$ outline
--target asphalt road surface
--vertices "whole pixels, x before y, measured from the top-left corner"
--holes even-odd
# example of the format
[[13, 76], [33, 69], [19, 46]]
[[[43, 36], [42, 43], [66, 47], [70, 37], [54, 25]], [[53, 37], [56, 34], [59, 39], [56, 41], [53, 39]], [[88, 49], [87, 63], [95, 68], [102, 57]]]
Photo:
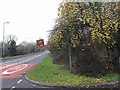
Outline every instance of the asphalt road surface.
[[12, 90], [16, 88], [41, 88], [41, 90], [47, 88], [51, 88], [49, 87], [45, 87], [38, 85], [33, 84], [29, 82], [24, 78], [24, 74], [29, 70], [32, 68], [38, 63], [47, 55], [48, 55], [49, 51], [45, 51], [38, 53], [25, 56], [20, 57], [18, 58], [12, 59], [1, 61], [0, 62], [0, 80], [2, 84], [1, 88], [6, 88], [8, 90]]
[[[1, 87], [0, 85], [0, 90], [2, 89], [3, 90], [96, 90], [96, 88], [87, 89], [85, 88], [77, 88], [73, 87], [75, 88], [67, 87], [52, 87], [48, 86], [50, 87], [35, 84], [30, 82], [27, 80], [26, 80], [24, 76], [27, 71], [31, 69], [38, 63], [43, 60], [44, 57], [49, 54], [49, 51], [44, 51], [39, 53], [33, 54], [32, 54], [24, 56], [18, 57], [13, 59], [5, 60], [1, 61], [3, 60], [0, 60], [0, 83]], [[109, 89], [105, 88], [101, 88], [98, 90], [118, 90], [117, 88], [113, 89], [107, 88]]]

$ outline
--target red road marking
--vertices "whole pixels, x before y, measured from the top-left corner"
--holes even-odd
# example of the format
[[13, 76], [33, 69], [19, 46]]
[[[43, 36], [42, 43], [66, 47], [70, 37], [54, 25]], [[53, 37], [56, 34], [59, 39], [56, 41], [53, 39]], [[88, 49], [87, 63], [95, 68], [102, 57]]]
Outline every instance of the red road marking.
[[4, 67], [5, 66], [7, 65], [5, 64], [0, 64], [0, 68]]
[[[5, 68], [4, 68], [0, 70], [0, 78], [15, 78], [19, 77], [22, 73], [24, 73], [29, 70], [34, 66], [36, 65], [33, 64], [16, 64], [9, 67]], [[5, 75], [1, 73], [6, 72], [10, 74], [6, 75], [8, 74]], [[2, 65], [5, 66], [7, 65]]]
[[3, 72], [2, 71], [2, 75], [9, 74], [11, 74], [19, 71], [27, 67], [27, 64], [21, 64], [16, 66], [15, 66], [8, 69]]

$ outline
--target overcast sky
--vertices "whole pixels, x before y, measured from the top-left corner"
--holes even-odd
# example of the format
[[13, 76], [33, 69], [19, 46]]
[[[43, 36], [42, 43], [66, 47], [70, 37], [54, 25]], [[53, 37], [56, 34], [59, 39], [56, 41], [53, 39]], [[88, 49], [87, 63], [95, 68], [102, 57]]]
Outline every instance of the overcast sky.
[[19, 43], [23, 41], [26, 41], [31, 42], [35, 41], [40, 38], [40, 37], [44, 39], [45, 41], [46, 42], [48, 38], [48, 31], [52, 29], [55, 23], [55, 19], [57, 18], [57, 14], [59, 5], [62, 0], [0, 0], [0, 41], [2, 41], [3, 34], [3, 22], [10, 22], [9, 24], [5, 24], [5, 36], [10, 35], [8, 34], [16, 35], [17, 39], [18, 37], [17, 43]]

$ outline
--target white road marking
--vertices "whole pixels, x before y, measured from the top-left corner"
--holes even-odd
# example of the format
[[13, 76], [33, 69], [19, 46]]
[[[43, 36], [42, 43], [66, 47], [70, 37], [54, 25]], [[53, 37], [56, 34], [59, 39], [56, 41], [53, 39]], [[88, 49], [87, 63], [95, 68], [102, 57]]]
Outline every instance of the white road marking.
[[0, 70], [6, 68], [10, 67], [11, 66], [16, 65], [14, 64], [9, 64], [11, 65], [7, 65], [3, 67], [0, 67]]
[[[6, 75], [14, 73], [19, 71], [27, 67], [29, 65], [25, 64], [20, 65], [16, 66], [15, 66], [8, 69], [1, 73], [4, 75]], [[23, 65], [24, 65], [23, 67], [19, 67]], [[14, 71], [11, 71], [12, 70]]]
[[[21, 58], [21, 59], [17, 59], [17, 60], [9, 61], [2, 64], [12, 63], [8, 65], [6, 65], [2, 67], [2, 66], [0, 66], [0, 71], [1, 69], [4, 69], [9, 67], [15, 65], [15, 64], [21, 64], [29, 61], [38, 57], [45, 55], [46, 53], [50, 53], [47, 51], [43, 53], [41, 53], [38, 55], [37, 56], [33, 56], [33, 57], [27, 59], [27, 58]], [[26, 59], [26, 60], [25, 59]], [[14, 64], [13, 64], [14, 63]]]
[[38, 85], [32, 84], [33, 87], [34, 85], [34, 87]]
[[12, 89], [16, 87], [14, 86], [13, 86]]
[[18, 85], [21, 81], [22, 83], [22, 79], [21, 79], [17, 82]]

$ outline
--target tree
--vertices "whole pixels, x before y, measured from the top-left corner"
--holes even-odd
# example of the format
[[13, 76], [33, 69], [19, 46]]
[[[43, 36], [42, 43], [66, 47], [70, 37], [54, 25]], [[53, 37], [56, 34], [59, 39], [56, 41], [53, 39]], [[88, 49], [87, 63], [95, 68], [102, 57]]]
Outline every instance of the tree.
[[[104, 74], [107, 72], [112, 72], [116, 69], [114, 69], [115, 66], [118, 62], [118, 57], [117, 42], [117, 35], [119, 28], [119, 13], [118, 15], [119, 7], [118, 2], [105, 3], [97, 2], [92, 2], [94, 3], [89, 2], [85, 3], [81, 2], [68, 2], [64, 0], [60, 5], [59, 10], [58, 18], [56, 22], [56, 24], [53, 31], [51, 31], [51, 33], [49, 41], [48, 46], [52, 52], [54, 58], [58, 56], [59, 56], [59, 58], [65, 54], [68, 53], [67, 46], [68, 48], [68, 43], [70, 44], [72, 52], [72, 60], [73, 72], [78, 73], [89, 75], [93, 75], [92, 76], [100, 74]], [[64, 65], [66, 60], [68, 63], [68, 58], [64, 57], [62, 57], [63, 63]], [[57, 61], [58, 59], [54, 60]], [[59, 53], [62, 52], [62, 54]]]
[[32, 42], [32, 43], [24, 41], [20, 43], [17, 47], [17, 55], [22, 55], [32, 53], [38, 52], [39, 50], [37, 47], [36, 43]]
[[15, 56], [16, 54], [16, 43], [13, 39], [10, 43], [9, 51], [11, 56]]
[[11, 34], [7, 36], [5, 42], [5, 55], [7, 56], [11, 55], [9, 56], [15, 56], [16, 54], [16, 45], [17, 37], [14, 35]]

